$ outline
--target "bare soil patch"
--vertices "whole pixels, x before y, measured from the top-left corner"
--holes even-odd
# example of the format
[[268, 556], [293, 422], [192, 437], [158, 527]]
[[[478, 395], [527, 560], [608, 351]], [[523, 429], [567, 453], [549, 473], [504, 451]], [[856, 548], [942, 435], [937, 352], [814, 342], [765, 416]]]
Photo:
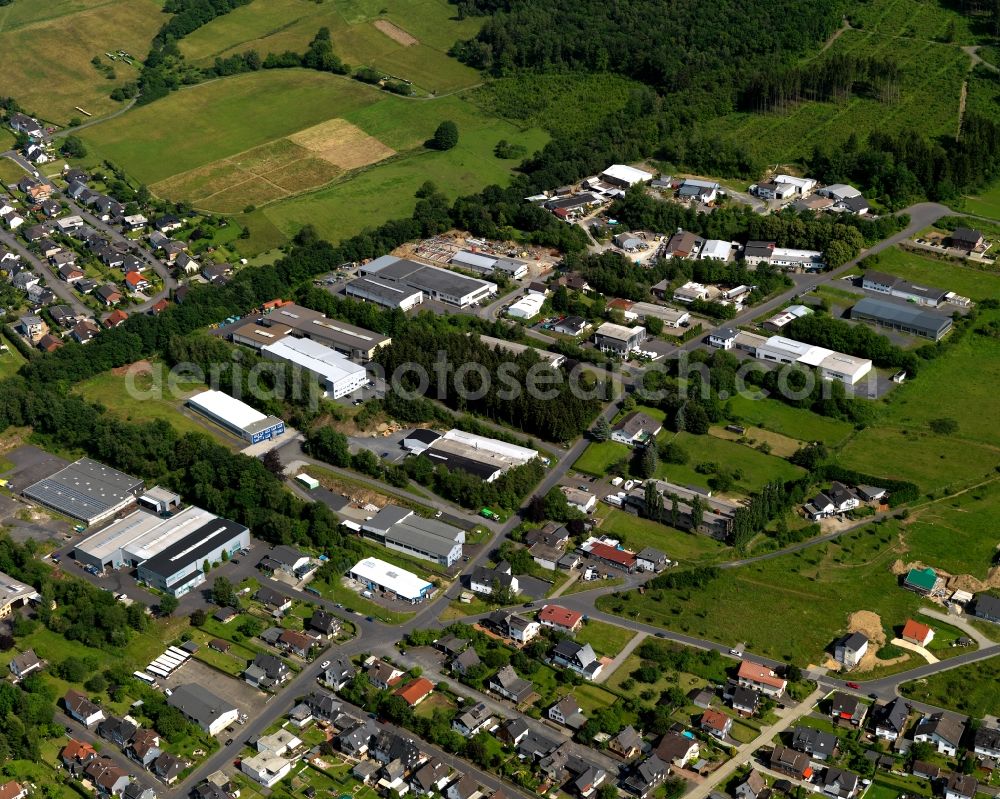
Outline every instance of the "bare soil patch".
[[385, 159], [395, 154], [394, 150], [346, 120], [335, 118], [298, 132], [288, 137], [290, 141], [304, 148], [316, 156], [344, 170], [356, 169]]
[[405, 47], [409, 47], [419, 44], [418, 39], [388, 20], [380, 19], [373, 23], [375, 28], [399, 44]]

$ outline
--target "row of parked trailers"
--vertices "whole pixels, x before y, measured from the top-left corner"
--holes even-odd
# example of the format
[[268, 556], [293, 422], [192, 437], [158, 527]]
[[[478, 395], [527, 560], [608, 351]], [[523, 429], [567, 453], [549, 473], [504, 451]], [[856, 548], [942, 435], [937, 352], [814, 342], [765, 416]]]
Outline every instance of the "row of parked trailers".
[[167, 678], [190, 658], [191, 654], [175, 646], [169, 646], [165, 652], [151, 662], [144, 672], [137, 672], [135, 676], [148, 683], [155, 682], [155, 677]]

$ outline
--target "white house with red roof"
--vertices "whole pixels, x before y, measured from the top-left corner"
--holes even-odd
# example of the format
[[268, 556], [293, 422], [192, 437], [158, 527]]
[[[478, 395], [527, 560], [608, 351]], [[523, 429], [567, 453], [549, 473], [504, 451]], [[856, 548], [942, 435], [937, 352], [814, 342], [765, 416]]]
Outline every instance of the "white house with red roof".
[[543, 606], [537, 617], [541, 625], [557, 629], [569, 633], [578, 631], [582, 627], [583, 614], [558, 605], [551, 604]]
[[737, 676], [739, 685], [752, 688], [770, 697], [778, 698], [782, 696], [787, 686], [787, 681], [781, 678], [771, 669], [761, 664], [748, 660], [742, 660]]

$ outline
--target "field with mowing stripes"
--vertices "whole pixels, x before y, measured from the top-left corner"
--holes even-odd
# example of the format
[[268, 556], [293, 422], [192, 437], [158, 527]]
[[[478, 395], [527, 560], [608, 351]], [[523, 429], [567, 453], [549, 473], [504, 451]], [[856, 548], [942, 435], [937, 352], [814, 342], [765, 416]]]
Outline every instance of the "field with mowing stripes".
[[[120, 61], [111, 62], [104, 54], [122, 49], [139, 58], [145, 57], [151, 40], [165, 19], [161, 11], [162, 3], [155, 0], [16, 0], [0, 9], [0, 94], [15, 96], [23, 107], [43, 119], [58, 124], [66, 124], [70, 118], [85, 116], [73, 107], [80, 106], [96, 116], [104, 115], [121, 108], [121, 104], [111, 100], [109, 94], [117, 86], [137, 78], [139, 70]], [[115, 79], [109, 80], [89, 62], [96, 56], [115, 70]]]

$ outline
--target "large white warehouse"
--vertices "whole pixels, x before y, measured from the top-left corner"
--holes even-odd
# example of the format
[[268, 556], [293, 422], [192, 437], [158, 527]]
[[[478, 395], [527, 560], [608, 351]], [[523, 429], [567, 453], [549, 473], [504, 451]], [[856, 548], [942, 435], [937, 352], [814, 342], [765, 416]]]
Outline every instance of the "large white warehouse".
[[795, 363], [805, 366], [818, 369], [825, 380], [838, 380], [848, 385], [853, 385], [872, 370], [872, 361], [800, 342], [780, 336], [772, 336], [762, 345], [756, 348], [756, 357], [761, 360], [779, 363]]
[[286, 338], [261, 348], [262, 355], [270, 359], [292, 363], [317, 376], [328, 397], [337, 398], [347, 395], [363, 387], [367, 381], [367, 373], [365, 369], [334, 350], [309, 339]]
[[188, 405], [217, 423], [253, 444], [276, 437], [284, 433], [285, 426], [283, 421], [273, 416], [267, 416], [241, 401], [219, 391], [208, 390], [189, 398]]
[[399, 567], [376, 558], [367, 558], [358, 562], [350, 571], [350, 577], [364, 584], [368, 589], [389, 592], [404, 600], [414, 604], [422, 601], [433, 593], [433, 585], [414, 574]]

